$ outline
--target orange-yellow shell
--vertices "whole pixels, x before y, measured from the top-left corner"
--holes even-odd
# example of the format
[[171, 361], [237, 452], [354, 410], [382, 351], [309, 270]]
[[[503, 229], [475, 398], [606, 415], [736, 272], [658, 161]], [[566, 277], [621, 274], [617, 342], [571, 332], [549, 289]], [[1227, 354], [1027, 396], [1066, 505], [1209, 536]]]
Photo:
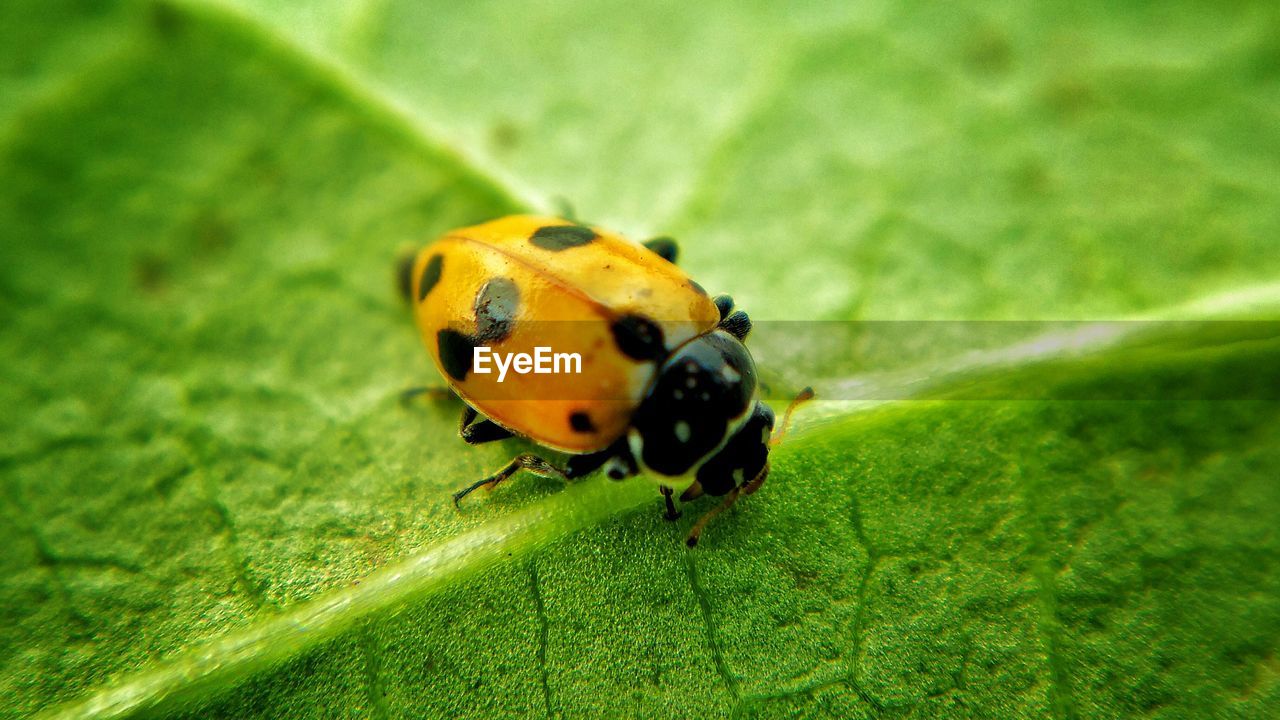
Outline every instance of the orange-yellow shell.
[[[619, 348], [611, 325], [621, 316], [638, 315], [653, 321], [661, 330], [667, 350], [714, 328], [720, 319], [715, 303], [676, 266], [639, 244], [594, 226], [594, 239], [554, 250], [530, 240], [540, 228], [575, 225], [558, 217], [512, 216], [449, 232], [420, 252], [413, 265], [412, 290], [415, 318], [425, 344], [442, 375], [463, 400], [496, 423], [546, 446], [575, 454], [604, 449], [626, 431], [633, 413], [655, 376], [655, 361], [632, 359]], [[501, 304], [513, 313], [502, 337], [477, 340], [494, 353], [534, 353], [537, 346], [548, 347], [555, 353], [578, 353], [581, 358], [581, 374], [518, 374], [511, 370], [500, 383], [497, 372], [450, 374], [449, 367], [457, 368], [460, 357], [442, 358], [441, 334], [474, 338], [485, 325], [477, 323], [477, 312], [491, 312], [482, 298], [487, 284], [497, 278], [507, 290]]]

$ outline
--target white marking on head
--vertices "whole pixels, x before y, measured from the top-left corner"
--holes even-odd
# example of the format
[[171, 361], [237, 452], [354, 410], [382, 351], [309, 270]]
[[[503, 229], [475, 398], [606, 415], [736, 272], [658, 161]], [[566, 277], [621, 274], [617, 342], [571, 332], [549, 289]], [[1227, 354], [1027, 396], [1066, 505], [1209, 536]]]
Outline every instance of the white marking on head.
[[687, 443], [691, 436], [691, 428], [688, 422], [681, 420], [674, 423], [674, 432], [678, 441], [682, 443]]
[[628, 475], [629, 469], [623, 460], [616, 456], [607, 460], [604, 467], [607, 477], [616, 480], [623, 479]]

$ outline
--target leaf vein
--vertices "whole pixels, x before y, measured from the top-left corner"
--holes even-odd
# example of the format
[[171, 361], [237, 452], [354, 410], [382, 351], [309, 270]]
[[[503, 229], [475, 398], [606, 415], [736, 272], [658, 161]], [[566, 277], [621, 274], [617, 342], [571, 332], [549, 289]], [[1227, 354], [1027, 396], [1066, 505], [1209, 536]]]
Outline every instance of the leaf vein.
[[381, 657], [379, 653], [369, 623], [361, 630], [358, 637], [359, 648], [363, 657], [365, 674], [365, 684], [371, 711], [371, 716], [377, 720], [386, 720], [392, 716], [387, 706], [385, 698], [385, 687], [382, 680]]
[[541, 588], [541, 583], [535, 560], [530, 560], [528, 566], [532, 594], [536, 609], [539, 625], [539, 639], [537, 657], [540, 676], [540, 682], [547, 719], [553, 717], [551, 694], [549, 684], [549, 674], [547, 664], [547, 652], [549, 632], [549, 623], [546, 612], [544, 599]]
[[204, 477], [204, 487], [206, 499], [219, 521], [225, 541], [223, 552], [226, 562], [236, 584], [244, 597], [256, 610], [275, 605], [267, 596], [263, 588], [253, 580], [249, 572], [246, 560], [241, 548], [235, 522], [230, 510], [220, 498], [214, 480], [206, 473]]
[[1050, 676], [1050, 701], [1054, 717], [1060, 720], [1072, 720], [1077, 717], [1069, 687], [1068, 673], [1061, 654], [1061, 630], [1057, 617], [1057, 596], [1053, 570], [1050, 564], [1048, 541], [1037, 514], [1040, 504], [1037, 498], [1038, 483], [1027, 483], [1023, 491], [1030, 545], [1029, 550], [1032, 561], [1032, 575], [1036, 584], [1037, 626], [1044, 648]]
[[700, 581], [692, 553], [685, 552], [684, 564], [689, 583], [699, 604], [703, 621], [706, 638], [716, 669], [735, 702], [740, 701], [741, 697], [737, 680], [729, 670], [715, 630], [710, 600]]
[[855, 594], [857, 606], [853, 622], [853, 638], [850, 653], [852, 660], [847, 682], [857, 691], [858, 695], [878, 710], [883, 709], [882, 703], [870, 696], [860, 685], [861, 658], [866, 632], [866, 612], [867, 596], [871, 578], [884, 556], [870, 541], [865, 532], [861, 506], [856, 496], [851, 496], [851, 505], [850, 518], [855, 535], [867, 554], [867, 560]]

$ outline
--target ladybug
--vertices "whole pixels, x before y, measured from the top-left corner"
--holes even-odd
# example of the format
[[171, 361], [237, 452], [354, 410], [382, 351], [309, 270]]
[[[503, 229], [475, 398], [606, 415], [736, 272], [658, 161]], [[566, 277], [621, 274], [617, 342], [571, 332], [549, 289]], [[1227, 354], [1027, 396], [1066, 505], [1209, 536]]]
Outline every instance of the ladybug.
[[[744, 343], [752, 326], [746, 313], [735, 309], [729, 295], [713, 297], [676, 266], [677, 245], [667, 237], [637, 243], [604, 229], [558, 218], [519, 214], [448, 232], [401, 266], [401, 283], [423, 340], [449, 390], [464, 402], [458, 434], [471, 445], [519, 436], [570, 456], [562, 468], [534, 454], [520, 454], [498, 471], [453, 494], [455, 505], [478, 487], [492, 488], [522, 469], [544, 476], [574, 479], [601, 469], [615, 481], [645, 472], [659, 476], [668, 520], [678, 518], [672, 485], [688, 483], [679, 499], [685, 503], [706, 493], [724, 500], [694, 525], [685, 542], [693, 547], [708, 520], [763, 484], [769, 472], [768, 456], [775, 423], [774, 412], [760, 399], [755, 364]], [[553, 355], [565, 365], [542, 372], [519, 357], [547, 359]], [[518, 372], [498, 373], [488, 360], [505, 356]], [[813, 395], [807, 388], [797, 402]]]

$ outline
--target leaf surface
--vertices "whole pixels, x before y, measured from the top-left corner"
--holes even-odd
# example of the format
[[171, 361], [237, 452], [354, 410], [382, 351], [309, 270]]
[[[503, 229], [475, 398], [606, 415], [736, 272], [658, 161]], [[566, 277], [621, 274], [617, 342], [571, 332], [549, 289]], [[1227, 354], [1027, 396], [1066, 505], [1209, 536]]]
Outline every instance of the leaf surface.
[[[1280, 351], [1271, 321], [1279, 315], [1280, 19], [1265, 2], [1218, 10], [1184, 2], [1153, 8], [819, 4], [804, 10], [738, 3], [581, 4], [248, 3], [13, 3], [0, 33], [0, 367], [0, 514], [0, 716], [25, 717], [69, 701], [68, 717], [102, 717], [152, 706], [162, 715], [288, 717], [506, 716], [847, 717], [1265, 717], [1280, 708], [1276, 514], [1280, 509]], [[700, 504], [678, 524], [663, 523], [651, 484], [520, 480], [455, 512], [447, 493], [500, 465], [519, 444], [465, 449], [454, 437], [454, 406], [397, 403], [402, 387], [436, 380], [394, 291], [394, 257], [451, 227], [554, 202], [567, 198], [582, 216], [636, 235], [675, 233], [691, 273], [712, 291], [729, 291], [761, 324], [752, 350], [783, 387], [813, 382], [825, 400], [804, 408], [764, 490], [719, 519], [696, 553], [679, 543]], [[961, 323], [921, 344], [874, 342], [876, 328], [846, 322], [1130, 319], [1104, 340], [1037, 344], [1045, 325], [1002, 322]], [[824, 321], [853, 334], [833, 347], [792, 343], [784, 322]]]

